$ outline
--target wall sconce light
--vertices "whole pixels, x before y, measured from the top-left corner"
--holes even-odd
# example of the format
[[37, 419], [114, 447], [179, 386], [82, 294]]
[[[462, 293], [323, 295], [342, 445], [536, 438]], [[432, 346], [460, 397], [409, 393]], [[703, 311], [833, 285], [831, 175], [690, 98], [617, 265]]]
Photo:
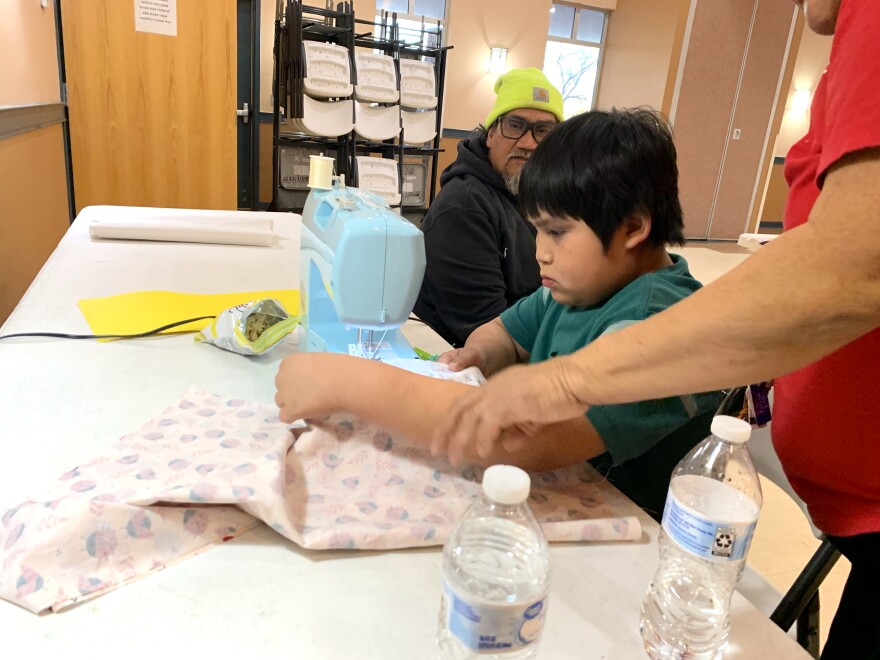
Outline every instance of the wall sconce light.
[[811, 99], [811, 89], [796, 89], [791, 99], [790, 106], [790, 111], [793, 116], [798, 117], [803, 117], [809, 108]]
[[490, 56], [488, 70], [489, 73], [495, 75], [500, 75], [506, 72], [508, 49], [506, 48], [494, 47], [490, 49]]

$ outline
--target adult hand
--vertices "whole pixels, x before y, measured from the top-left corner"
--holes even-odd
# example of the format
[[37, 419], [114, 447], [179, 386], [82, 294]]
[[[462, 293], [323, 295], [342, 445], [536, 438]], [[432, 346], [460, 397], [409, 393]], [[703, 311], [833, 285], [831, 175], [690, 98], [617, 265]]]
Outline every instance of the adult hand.
[[440, 363], [447, 364], [450, 370], [457, 372], [462, 370], [471, 366], [475, 366], [485, 373], [486, 361], [484, 355], [479, 351], [472, 347], [464, 346], [464, 347], [448, 351], [440, 355], [437, 361]]
[[279, 409], [279, 419], [287, 424], [299, 419], [318, 418], [335, 411], [334, 394], [337, 388], [334, 382], [335, 371], [329, 361], [332, 356], [324, 353], [311, 353], [304, 352], [292, 354], [283, 360], [275, 379], [276, 391], [275, 402]]
[[572, 384], [574, 367], [570, 358], [558, 358], [534, 365], [509, 367], [490, 379], [486, 385], [458, 399], [436, 428], [432, 440], [432, 455], [437, 456], [445, 455], [454, 463], [461, 461], [467, 447], [476, 443], [477, 453], [486, 459], [499, 443], [505, 430], [515, 431], [506, 450], [514, 451], [523, 443], [523, 434], [532, 436], [538, 427], [551, 423], [576, 418], [588, 409], [589, 404], [573, 394]]

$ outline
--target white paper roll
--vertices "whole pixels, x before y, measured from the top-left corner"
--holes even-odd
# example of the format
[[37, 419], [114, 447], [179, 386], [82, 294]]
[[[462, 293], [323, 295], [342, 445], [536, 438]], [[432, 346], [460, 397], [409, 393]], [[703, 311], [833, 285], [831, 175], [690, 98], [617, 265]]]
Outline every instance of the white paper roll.
[[315, 155], [310, 155], [310, 162], [308, 187], [326, 190], [332, 189], [332, 182], [334, 159], [330, 157]]
[[274, 234], [271, 220], [250, 218], [235, 219], [218, 217], [213, 218], [158, 216], [153, 218], [141, 217], [93, 220], [89, 227], [90, 237], [98, 239], [139, 240], [257, 246], [268, 247], [274, 245]]

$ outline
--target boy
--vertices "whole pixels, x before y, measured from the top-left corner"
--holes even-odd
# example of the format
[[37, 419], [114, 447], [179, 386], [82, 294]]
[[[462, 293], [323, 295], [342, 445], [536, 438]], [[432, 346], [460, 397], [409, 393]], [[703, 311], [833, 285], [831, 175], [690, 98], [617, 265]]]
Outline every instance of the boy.
[[[668, 126], [649, 110], [586, 112], [562, 123], [543, 140], [523, 169], [520, 194], [524, 213], [537, 230], [537, 258], [544, 287], [473, 332], [464, 346], [440, 357], [453, 371], [475, 364], [487, 377], [515, 363], [535, 362], [574, 352], [601, 335], [645, 319], [699, 289], [683, 258], [667, 254], [665, 244], [683, 242], [675, 150]], [[505, 462], [533, 471], [556, 469], [588, 459], [620, 489], [656, 519], [661, 517], [671, 470], [681, 457], [705, 436], [721, 395], [709, 393], [622, 405], [594, 407], [583, 417], [543, 427], [532, 436], [512, 429], [488, 457], [469, 447], [465, 456], [449, 456], [485, 465]], [[341, 355], [300, 353], [285, 359], [276, 378], [277, 400], [283, 422], [346, 410], [418, 442], [429, 444], [434, 427], [453, 401], [468, 392], [467, 385], [423, 377], [375, 362]]]

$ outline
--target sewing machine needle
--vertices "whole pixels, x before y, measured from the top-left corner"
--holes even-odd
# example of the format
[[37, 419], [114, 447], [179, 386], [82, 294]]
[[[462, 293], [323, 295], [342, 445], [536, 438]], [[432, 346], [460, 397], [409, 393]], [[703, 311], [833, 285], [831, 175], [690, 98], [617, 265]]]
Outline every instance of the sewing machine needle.
[[[378, 353], [382, 343], [387, 333], [387, 329], [382, 335], [380, 339], [376, 344], [373, 353], [370, 357], [370, 359], [375, 359]], [[372, 335], [372, 330], [371, 333]]]

